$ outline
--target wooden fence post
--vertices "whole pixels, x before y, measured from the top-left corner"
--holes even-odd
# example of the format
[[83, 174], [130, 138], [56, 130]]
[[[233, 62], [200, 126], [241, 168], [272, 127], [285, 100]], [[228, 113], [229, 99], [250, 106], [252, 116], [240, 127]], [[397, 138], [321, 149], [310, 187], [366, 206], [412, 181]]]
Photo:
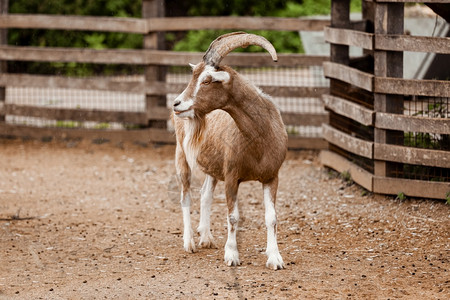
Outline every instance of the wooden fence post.
[[[380, 34], [404, 34], [404, 3], [375, 3], [375, 16], [374, 29], [375, 35]], [[377, 77], [390, 77], [403, 78], [403, 52], [385, 51], [374, 50], [374, 75]], [[374, 108], [375, 112], [383, 112], [403, 114], [403, 95], [394, 95], [374, 93]], [[395, 144], [402, 143], [403, 139], [403, 132], [399, 131], [390, 131], [383, 129], [375, 128], [374, 135], [374, 139], [375, 143], [386, 144]], [[374, 174], [378, 176], [389, 177], [392, 171], [391, 164], [384, 161], [379, 161], [375, 160], [374, 165]]]
[[[6, 87], [2, 86], [0, 88], [0, 122], [4, 122], [5, 120], [5, 116], [3, 113], [2, 107], [4, 106], [6, 98]], [[7, 14], [8, 12], [9, 0], [0, 0], [0, 14]], [[8, 41], [7, 40], [7, 34], [8, 30], [6, 29], [0, 29], [0, 45], [7, 45]], [[0, 74], [8, 72], [7, 71], [7, 62], [5, 61], [0, 61]]]
[[[166, 121], [154, 119], [151, 117], [153, 112], [166, 107], [166, 96], [158, 95], [146, 95], [146, 112], [148, 120], [148, 126], [155, 128], [166, 128]], [[165, 16], [164, 0], [142, 0], [142, 18], [161, 17]], [[151, 65], [145, 66], [145, 82], [147, 87], [152, 82], [164, 82], [166, 78], [166, 67]], [[164, 33], [159, 32], [150, 32], [144, 36], [144, 49], [153, 50], [164, 50]]]
[[[350, 0], [334, 0], [331, 4], [331, 27], [344, 29], [349, 28], [350, 24]], [[349, 46], [344, 45], [330, 44], [330, 61], [346, 65], [349, 65]]]

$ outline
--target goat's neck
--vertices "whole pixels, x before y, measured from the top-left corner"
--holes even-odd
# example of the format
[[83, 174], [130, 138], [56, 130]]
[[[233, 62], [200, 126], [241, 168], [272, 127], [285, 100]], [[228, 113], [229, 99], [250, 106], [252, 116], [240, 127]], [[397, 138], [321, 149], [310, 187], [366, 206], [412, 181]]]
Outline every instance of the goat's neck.
[[262, 141], [270, 137], [273, 133], [271, 126], [271, 122], [273, 111], [272, 103], [261, 95], [255, 88], [249, 87], [246, 91], [246, 96], [241, 99], [233, 98], [224, 110], [229, 113], [234, 120], [237, 126], [244, 136], [254, 142]]

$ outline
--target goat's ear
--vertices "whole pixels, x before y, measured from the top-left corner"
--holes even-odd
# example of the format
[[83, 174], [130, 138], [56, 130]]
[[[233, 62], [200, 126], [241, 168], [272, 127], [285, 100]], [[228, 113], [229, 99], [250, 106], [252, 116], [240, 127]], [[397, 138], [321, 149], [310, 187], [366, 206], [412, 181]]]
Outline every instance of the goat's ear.
[[196, 65], [191, 63], [189, 63], [189, 67], [190, 66], [192, 70], [194, 69]]
[[230, 76], [228, 72], [224, 71], [219, 71], [215, 72], [211, 72], [212, 82], [220, 82], [225, 83], [229, 81], [230, 80]]

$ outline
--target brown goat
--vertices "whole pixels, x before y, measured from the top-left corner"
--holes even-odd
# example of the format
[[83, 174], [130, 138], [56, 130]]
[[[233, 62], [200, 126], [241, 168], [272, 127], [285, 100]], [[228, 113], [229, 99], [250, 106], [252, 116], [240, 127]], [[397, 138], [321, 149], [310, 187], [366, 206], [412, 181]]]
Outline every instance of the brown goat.
[[283, 261], [278, 249], [276, 234], [277, 230], [275, 204], [278, 185], [278, 172], [285, 158], [287, 147], [287, 134], [279, 112], [269, 97], [231, 68], [219, 65], [223, 57], [237, 47], [245, 47], [252, 44], [258, 45], [267, 49], [275, 61], [277, 58], [275, 49], [264, 37], [238, 32], [221, 36], [214, 41], [206, 53], [202, 62], [196, 65], [191, 65], [193, 72], [192, 78], [187, 87], [173, 102], [173, 120], [177, 139], [176, 158], [176, 170], [182, 186], [181, 198], [184, 226], [184, 249], [190, 253], [196, 250], [190, 218], [190, 188], [191, 172], [196, 165], [207, 175], [202, 188], [201, 200], [200, 223], [198, 229], [201, 247], [215, 247], [210, 230], [210, 208], [215, 187], [218, 180], [224, 181], [227, 205], [228, 238], [225, 247], [224, 261], [230, 266], [240, 265], [236, 237], [239, 215], [237, 194], [240, 182], [255, 180], [263, 184], [265, 210], [265, 221], [267, 228], [267, 266], [274, 269], [283, 269]]

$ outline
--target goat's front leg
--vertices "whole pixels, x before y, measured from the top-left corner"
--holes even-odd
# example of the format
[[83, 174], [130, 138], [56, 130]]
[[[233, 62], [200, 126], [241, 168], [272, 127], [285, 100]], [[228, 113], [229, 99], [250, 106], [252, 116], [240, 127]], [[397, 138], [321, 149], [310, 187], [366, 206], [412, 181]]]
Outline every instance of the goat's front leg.
[[263, 185], [264, 196], [265, 214], [265, 221], [267, 229], [267, 243], [266, 254], [268, 257], [266, 264], [267, 267], [275, 270], [284, 268], [284, 264], [278, 248], [277, 241], [277, 220], [275, 206], [277, 189], [278, 187], [278, 178], [276, 178], [269, 183]]
[[200, 222], [197, 230], [200, 234], [199, 247], [210, 248], [217, 248], [214, 242], [210, 229], [210, 224], [211, 206], [213, 199], [213, 194], [215, 187], [217, 183], [217, 179], [209, 175], [206, 175], [206, 178], [202, 187], [201, 192], [200, 220]]
[[191, 225], [190, 207], [191, 203], [190, 189], [191, 177], [191, 171], [183, 153], [182, 153], [178, 147], [177, 148], [176, 161], [177, 175], [181, 184], [181, 203], [183, 218], [183, 242], [185, 251], [192, 253], [196, 251], [196, 250], [193, 232]]
[[236, 182], [225, 182], [226, 196], [228, 212], [227, 218], [228, 232], [228, 236], [227, 241], [225, 245], [225, 252], [224, 257], [225, 263], [229, 266], [236, 266], [240, 265], [239, 255], [237, 247], [237, 242], [236, 238], [238, 226], [239, 216], [238, 203], [237, 199], [238, 183]]

